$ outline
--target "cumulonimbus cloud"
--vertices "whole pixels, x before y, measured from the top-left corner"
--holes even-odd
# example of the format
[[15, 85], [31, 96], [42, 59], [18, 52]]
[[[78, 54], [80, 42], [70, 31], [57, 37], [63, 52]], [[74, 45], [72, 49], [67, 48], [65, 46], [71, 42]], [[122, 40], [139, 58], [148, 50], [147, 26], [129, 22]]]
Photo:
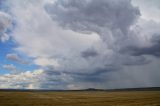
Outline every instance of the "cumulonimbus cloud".
[[66, 0], [68, 1], [63, 0], [59, 1], [57, 0], [55, 3], [46, 5], [45, 8], [46, 10], [52, 18], [52, 19], [56, 21], [62, 26], [65, 28], [84, 33], [87, 32], [91, 32], [89, 33], [95, 32], [99, 34], [102, 38], [104, 41], [104, 38], [111, 40], [113, 39], [109, 39], [109, 36], [114, 36], [115, 38], [119, 38], [123, 36], [127, 36], [129, 28], [136, 20], [140, 15], [140, 13], [137, 7], [132, 6], [131, 1], [129, 0], [103, 0], [99, 1], [95, 0], [86, 0], [82, 1], [76, 0]]
[[[154, 39], [156, 38], [155, 35], [159, 37], [159, 32], [158, 28], [159, 24], [152, 22], [144, 21], [140, 16], [140, 10], [136, 7], [132, 5], [131, 0], [61, 0], [56, 0], [53, 2], [49, 2], [45, 0], [41, 0], [37, 2], [31, 0], [24, 2], [20, 0], [15, 0], [18, 2], [9, 1], [11, 5], [10, 10], [16, 20], [16, 26], [13, 32], [13, 37], [15, 41], [19, 44], [14, 50], [22, 52], [32, 58], [33, 58], [34, 63], [44, 70], [43, 75], [46, 81], [42, 80], [41, 87], [46, 87], [51, 88], [56, 86], [53, 85], [62, 85], [70, 87], [79, 87], [80, 86], [85, 87], [88, 85], [92, 86], [96, 85], [102, 87], [106, 87], [107, 83], [114, 86], [120, 83], [122, 80], [126, 85], [135, 84], [135, 79], [134, 77], [138, 74], [134, 74], [133, 79], [129, 76], [132, 71], [126, 71], [126, 67], [132, 70], [132, 66], [138, 70], [140, 66], [144, 66], [153, 63], [147, 59], [151, 56], [159, 56], [155, 54], [160, 50], [155, 48], [159, 46], [159, 41]], [[143, 81], [140, 77], [136, 79], [140, 82]], [[128, 82], [125, 80], [131, 78]], [[152, 50], [152, 53], [147, 51]], [[129, 75], [124, 74], [125, 72]], [[141, 74], [142, 76], [145, 74]], [[100, 84], [100, 82], [104, 84]], [[79, 84], [78, 86], [75, 84]]]

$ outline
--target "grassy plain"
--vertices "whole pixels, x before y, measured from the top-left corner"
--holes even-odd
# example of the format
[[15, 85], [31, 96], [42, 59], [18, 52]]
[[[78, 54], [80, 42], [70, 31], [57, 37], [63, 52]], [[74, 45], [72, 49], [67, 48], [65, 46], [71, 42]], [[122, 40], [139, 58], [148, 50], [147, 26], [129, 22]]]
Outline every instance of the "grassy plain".
[[78, 91], [56, 92], [23, 92], [15, 91], [17, 92], [12, 91], [6, 92], [8, 91], [1, 91], [0, 94], [0, 106], [160, 106], [160, 91], [121, 91], [117, 92], [93, 91]]

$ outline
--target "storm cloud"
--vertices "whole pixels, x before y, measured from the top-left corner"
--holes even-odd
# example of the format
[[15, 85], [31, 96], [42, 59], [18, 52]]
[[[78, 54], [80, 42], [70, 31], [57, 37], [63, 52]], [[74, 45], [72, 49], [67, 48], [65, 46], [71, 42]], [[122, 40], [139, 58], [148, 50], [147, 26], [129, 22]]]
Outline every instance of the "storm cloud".
[[85, 58], [97, 56], [98, 54], [96, 50], [95, 52], [95, 50], [91, 48], [92, 49], [88, 49], [85, 51], [83, 51], [81, 55], [83, 55], [81, 56]]
[[122, 41], [123, 39], [127, 39], [124, 37], [129, 37], [128, 32], [132, 24], [134, 24], [137, 19], [140, 15], [140, 12], [137, 7], [132, 6], [131, 1], [129, 0], [103, 0], [99, 1], [95, 0], [86, 0], [82, 1], [76, 0], [63, 0], [59, 1], [55, 1], [55, 3], [46, 5], [45, 8], [46, 10], [52, 18], [54, 20], [58, 22], [58, 24], [64, 28], [69, 29], [82, 33], [98, 33], [103, 41], [109, 46], [116, 42], [117, 44], [118, 40]]
[[[13, 17], [17, 22], [12, 34], [13, 39], [18, 45], [13, 49], [16, 51], [24, 54], [32, 59], [32, 63], [38, 67], [41, 71], [32, 70], [31, 72], [26, 72], [15, 75], [9, 74], [11, 82], [8, 86], [12, 86], [14, 85], [11, 79], [15, 80], [13, 76], [17, 76], [21, 80], [20, 76], [25, 76], [26, 79], [22, 81], [16, 81], [20, 84], [15, 83], [15, 85], [21, 85], [20, 87], [42, 88], [55, 89], [63, 88], [66, 89], [77, 89], [90, 87], [105, 88], [135, 87], [144, 86], [155, 86], [160, 85], [157, 79], [159, 79], [158, 74], [158, 68], [159, 60], [155, 58], [160, 56], [159, 49], [160, 41], [159, 22], [152, 20], [145, 20], [138, 6], [134, 6], [131, 0], [52, 0], [39, 0], [38, 2], [31, 0], [15, 0], [18, 2], [8, 1], [10, 8], [10, 13], [12, 13]], [[7, 54], [7, 59], [21, 63], [25, 63], [17, 54]], [[3, 79], [9, 79], [5, 76], [0, 76]], [[32, 78], [31, 82], [28, 78]], [[153, 68], [154, 72], [151, 72]]]

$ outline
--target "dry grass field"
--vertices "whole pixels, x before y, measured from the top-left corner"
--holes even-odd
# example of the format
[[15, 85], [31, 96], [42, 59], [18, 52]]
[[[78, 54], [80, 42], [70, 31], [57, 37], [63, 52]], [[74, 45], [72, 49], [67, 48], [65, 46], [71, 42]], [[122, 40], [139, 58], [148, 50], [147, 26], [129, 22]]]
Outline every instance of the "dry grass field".
[[93, 91], [88, 91], [90, 92], [85, 91], [69, 92], [71, 91], [65, 92], [17, 92], [19, 91], [14, 92], [8, 91], [10, 92], [5, 91], [1, 91], [0, 94], [0, 106], [160, 106], [160, 91], [129, 91], [113, 92]]

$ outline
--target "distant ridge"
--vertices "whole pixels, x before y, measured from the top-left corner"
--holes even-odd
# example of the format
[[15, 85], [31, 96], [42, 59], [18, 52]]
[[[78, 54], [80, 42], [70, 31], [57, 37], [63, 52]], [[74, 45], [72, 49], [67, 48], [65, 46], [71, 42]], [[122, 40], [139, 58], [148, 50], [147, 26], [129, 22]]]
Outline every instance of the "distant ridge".
[[143, 87], [141, 88], [129, 88], [115, 89], [109, 89], [106, 91], [160, 91], [160, 87]]
[[44, 89], [0, 89], [0, 92], [4, 91], [8, 91], [13, 92], [11, 91], [16, 92], [53, 92], [51, 91], [56, 92], [60, 92], [75, 91], [160, 91], [160, 87], [144, 87], [142, 88], [129, 88], [115, 89], [100, 89], [90, 88], [86, 89], [72, 90], [58, 90]]
[[113, 89], [100, 89], [90, 88], [83, 90], [86, 91], [160, 91], [160, 87], [143, 87], [141, 88], [127, 88]]

